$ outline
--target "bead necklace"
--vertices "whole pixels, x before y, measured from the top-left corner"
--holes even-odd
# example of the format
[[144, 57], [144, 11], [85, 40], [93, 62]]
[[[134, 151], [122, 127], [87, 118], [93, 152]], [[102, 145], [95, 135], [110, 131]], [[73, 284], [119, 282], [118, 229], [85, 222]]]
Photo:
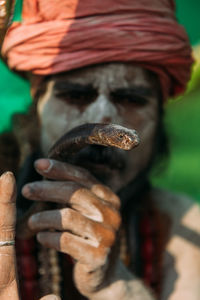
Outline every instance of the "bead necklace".
[[17, 237], [16, 242], [16, 252], [17, 262], [19, 281], [19, 286], [21, 297], [22, 300], [25, 300], [30, 299], [30, 300], [34, 299], [34, 300], [39, 298], [39, 291], [37, 279], [38, 279], [37, 266], [37, 262], [35, 254], [36, 254], [35, 240], [33, 238], [26, 240], [18, 239]]
[[19, 283], [21, 298], [23, 300], [35, 300], [45, 295], [49, 294], [53, 294], [61, 296], [61, 273], [58, 258], [58, 254], [56, 250], [52, 249], [47, 249], [41, 246], [36, 247], [36, 242], [33, 238], [28, 240], [16, 239], [16, 245], [17, 263], [19, 278]]

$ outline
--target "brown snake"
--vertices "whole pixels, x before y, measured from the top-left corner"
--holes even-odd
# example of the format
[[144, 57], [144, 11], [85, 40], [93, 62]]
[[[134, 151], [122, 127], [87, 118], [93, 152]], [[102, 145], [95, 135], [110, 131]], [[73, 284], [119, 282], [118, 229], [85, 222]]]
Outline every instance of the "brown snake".
[[[48, 154], [48, 158], [66, 162], [68, 157], [75, 154], [82, 149], [88, 145], [99, 145], [109, 147], [116, 147], [125, 150], [130, 150], [135, 147], [139, 144], [139, 139], [137, 134], [135, 130], [125, 128], [119, 125], [111, 124], [89, 123], [91, 124], [86, 124], [76, 127], [65, 134], [51, 147]], [[27, 225], [28, 218], [33, 214], [44, 210], [49, 208], [49, 203], [37, 202], [31, 207], [20, 221], [17, 226], [17, 235], [21, 238], [27, 238], [34, 234], [31, 232]]]
[[67, 157], [70, 155], [76, 154], [77, 152], [88, 145], [98, 145], [110, 147], [116, 147], [125, 150], [130, 150], [139, 144], [139, 139], [137, 134], [135, 130], [125, 128], [119, 125], [113, 124], [89, 123], [76, 127], [65, 134], [55, 143], [49, 151], [48, 156], [49, 158], [66, 161]]

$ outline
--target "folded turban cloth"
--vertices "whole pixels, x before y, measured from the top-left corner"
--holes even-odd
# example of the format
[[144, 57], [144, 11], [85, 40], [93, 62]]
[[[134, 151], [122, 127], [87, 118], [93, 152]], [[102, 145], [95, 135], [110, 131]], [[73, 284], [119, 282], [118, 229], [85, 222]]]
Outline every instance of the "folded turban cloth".
[[8, 30], [3, 44], [2, 53], [10, 68], [20, 71], [29, 71], [35, 74], [46, 75], [67, 71], [94, 64], [110, 62], [118, 62], [133, 63], [157, 73], [160, 80], [164, 98], [168, 97], [183, 91], [190, 76], [191, 60], [191, 50], [187, 36], [182, 26], [177, 23], [175, 16], [175, 9], [173, 0], [79, 0], [23, 0], [22, 22], [13, 22]]

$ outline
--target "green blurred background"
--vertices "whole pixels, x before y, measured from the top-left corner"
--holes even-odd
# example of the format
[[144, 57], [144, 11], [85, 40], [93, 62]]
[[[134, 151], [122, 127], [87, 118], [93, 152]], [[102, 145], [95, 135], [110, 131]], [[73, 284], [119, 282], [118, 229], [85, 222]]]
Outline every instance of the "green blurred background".
[[153, 174], [152, 179], [154, 185], [180, 192], [187, 193], [200, 203], [200, 122], [200, 19], [199, 21], [200, 4], [200, 0], [176, 0], [177, 10], [177, 17], [180, 23], [185, 27], [194, 50], [195, 64], [193, 68], [193, 74], [186, 93], [177, 99], [169, 101], [166, 108], [166, 113], [165, 122], [167, 130], [169, 134], [170, 140], [171, 155], [165, 171], [158, 175]]
[[[193, 75], [185, 95], [169, 102], [166, 107], [166, 112], [165, 123], [170, 137], [171, 155], [170, 159], [164, 172], [156, 175], [153, 171], [152, 179], [153, 183], [158, 186], [176, 191], [183, 192], [191, 195], [196, 200], [200, 202], [200, 185], [199, 181], [200, 159], [200, 136], [199, 132], [200, 124], [199, 118], [200, 114], [200, 23], [198, 15], [200, 11], [200, 0], [176, 0], [177, 10], [177, 17], [180, 23], [184, 25], [194, 49], [196, 60], [193, 70]], [[0, 69], [1, 75], [0, 88], [1, 92], [0, 99], [0, 132], [10, 129], [11, 123], [11, 115], [15, 112], [22, 112], [26, 111], [31, 101], [29, 91], [29, 86], [28, 82], [9, 72], [4, 64], [0, 61]]]

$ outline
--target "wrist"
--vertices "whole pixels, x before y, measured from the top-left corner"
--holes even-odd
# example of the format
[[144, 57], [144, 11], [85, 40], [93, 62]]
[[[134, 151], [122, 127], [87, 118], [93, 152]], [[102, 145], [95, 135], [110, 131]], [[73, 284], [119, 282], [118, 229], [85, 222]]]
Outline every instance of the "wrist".
[[88, 299], [93, 300], [106, 300], [113, 299], [117, 300], [126, 299], [130, 299], [128, 298], [127, 298], [129, 293], [129, 280], [133, 279], [133, 275], [129, 272], [120, 260], [116, 263], [116, 266], [114, 271], [112, 275], [107, 281], [103, 288], [100, 289], [96, 292], [91, 295]]
[[146, 287], [144, 285], [141, 280], [137, 278], [131, 273], [129, 271], [123, 264], [120, 260], [117, 263], [115, 272], [113, 276], [106, 286], [90, 296], [88, 299], [91, 300], [109, 300], [113, 299], [118, 300], [124, 299], [122, 300], [131, 300], [135, 299], [140, 300], [155, 300], [155, 297], [153, 295], [152, 291], [151, 291]]

